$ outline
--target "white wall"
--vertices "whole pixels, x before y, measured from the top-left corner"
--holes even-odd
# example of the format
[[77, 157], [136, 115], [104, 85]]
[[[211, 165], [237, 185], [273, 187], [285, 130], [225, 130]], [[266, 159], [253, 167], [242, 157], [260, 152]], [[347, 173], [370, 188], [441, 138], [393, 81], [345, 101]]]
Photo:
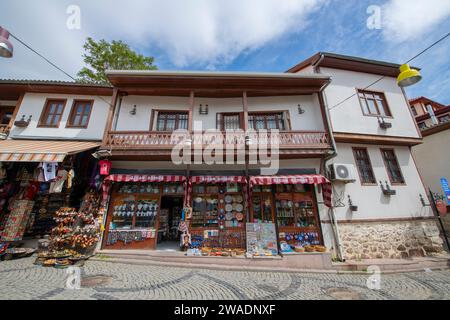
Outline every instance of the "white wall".
[[[20, 107], [16, 120], [20, 120], [24, 114], [26, 121], [31, 114], [32, 119], [29, 125], [25, 128], [21, 128], [14, 126], [11, 131], [9, 137], [14, 138], [41, 139], [63, 139], [86, 140], [102, 140], [110, 101], [112, 97], [98, 97], [90, 95], [76, 95], [54, 94], [26, 93]], [[94, 101], [92, 112], [87, 128], [67, 128], [66, 125], [71, 111], [72, 105], [74, 99], [93, 99]], [[46, 99], [68, 99], [64, 109], [61, 121], [58, 128], [37, 127], [40, 118], [45, 105]]]
[[[317, 95], [303, 95], [299, 96], [252, 97], [248, 97], [248, 105], [249, 111], [280, 111], [289, 110], [292, 130], [319, 131], [324, 131], [321, 113]], [[149, 130], [151, 118], [151, 109], [178, 110], [183, 110], [187, 111], [189, 108], [189, 97], [167, 97], [145, 96], [127, 96], [123, 98], [116, 127], [117, 131], [126, 130], [146, 131]], [[216, 128], [216, 113], [225, 112], [243, 112], [242, 98], [195, 98], [195, 104], [193, 112], [193, 122], [200, 124], [203, 130]], [[200, 104], [207, 105], [209, 111], [207, 115], [199, 115], [199, 108]], [[298, 115], [298, 104], [300, 104], [305, 111], [303, 115]], [[135, 104], [137, 109], [136, 115], [131, 115], [130, 112]]]
[[444, 176], [450, 182], [450, 151], [447, 150], [450, 146], [450, 129], [424, 137], [423, 139], [423, 143], [412, 148], [412, 150], [417, 166], [426, 186], [431, 188], [433, 192], [443, 193], [443, 191], [439, 180]]
[[[392, 148], [392, 146], [357, 145], [338, 143], [337, 148], [338, 156], [329, 162], [336, 163], [353, 164], [355, 167], [356, 182], [345, 184], [341, 182], [337, 182], [333, 183], [334, 191], [333, 189], [334, 196], [341, 195], [345, 207], [341, 208], [336, 208], [336, 215], [338, 219], [348, 220], [353, 219], [379, 219], [427, 216], [432, 215], [431, 211], [429, 207], [422, 207], [419, 197], [421, 193], [428, 204], [425, 191], [408, 147], [393, 147], [403, 174], [406, 185], [395, 185], [390, 187], [396, 190], [397, 194], [390, 197], [384, 196], [379, 185], [380, 179], [384, 184], [386, 180], [390, 184], [388, 175], [381, 154], [380, 148]], [[372, 186], [365, 186], [361, 185], [352, 150], [352, 147], [366, 147], [371, 161], [375, 177], [378, 185]], [[358, 205], [358, 212], [352, 213], [348, 207], [348, 195], [350, 195], [354, 205]]]
[[[364, 115], [360, 105], [356, 90], [364, 88], [380, 78], [380, 75], [371, 74], [351, 71], [321, 67], [319, 72], [332, 77], [331, 83], [325, 90], [326, 101], [329, 109], [352, 95], [352, 97], [338, 106], [329, 111], [334, 132], [340, 132], [364, 134], [410, 137], [419, 137], [411, 112], [400, 87], [398, 86], [394, 77], [386, 77], [366, 90], [381, 91], [385, 94], [392, 116], [385, 119], [388, 122], [392, 123], [392, 128], [384, 130], [379, 127], [377, 117]], [[300, 73], [308, 73], [308, 70], [301, 70]]]

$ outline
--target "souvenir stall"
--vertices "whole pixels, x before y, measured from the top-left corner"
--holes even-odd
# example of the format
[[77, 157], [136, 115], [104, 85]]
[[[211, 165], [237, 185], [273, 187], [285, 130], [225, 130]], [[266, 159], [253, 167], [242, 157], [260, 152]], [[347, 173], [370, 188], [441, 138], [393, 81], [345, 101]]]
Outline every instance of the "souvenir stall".
[[[49, 235], [56, 224], [55, 218], [56, 214], [61, 207], [74, 206], [79, 209], [81, 200], [90, 182], [95, 190], [97, 186], [95, 177], [88, 182], [89, 173], [95, 170], [96, 160], [87, 153], [80, 153], [56, 159], [53, 155], [50, 160], [56, 160], [61, 162], [6, 162], [2, 164], [7, 167], [8, 174], [2, 181], [0, 189], [1, 197], [1, 217], [3, 229], [1, 235], [1, 241], [18, 241], [24, 239], [32, 239]], [[41, 159], [46, 161], [49, 156]]]
[[113, 174], [106, 177], [104, 181], [104, 201], [109, 196], [109, 202], [102, 247], [105, 249], [156, 249], [158, 238], [165, 236], [169, 220], [165, 215], [161, 215], [161, 199], [164, 197], [180, 197], [184, 203], [186, 189], [186, 180], [185, 176], [172, 175], [131, 175]]
[[186, 221], [189, 227], [189, 231], [191, 239], [190, 252], [195, 255], [217, 255], [221, 256], [240, 255], [245, 254], [245, 223], [247, 219], [247, 212], [246, 208], [247, 198], [247, 179], [243, 176], [192, 176], [189, 181], [189, 196], [188, 203], [192, 203], [192, 215], [186, 217]]
[[78, 211], [73, 208], [60, 208], [56, 213], [55, 217], [56, 227], [52, 230], [48, 247], [39, 251], [35, 264], [46, 266], [53, 266], [59, 268], [64, 268], [73, 265], [83, 265], [85, 260], [92, 256], [95, 250], [95, 246], [99, 240], [101, 227], [98, 220], [98, 216], [101, 215], [100, 208], [100, 198], [97, 192], [90, 192], [86, 194]]
[[250, 178], [251, 202], [251, 221], [254, 223], [264, 223], [273, 224], [277, 231], [278, 241], [280, 247], [280, 251], [284, 254], [299, 252], [322, 252], [327, 249], [323, 246], [323, 242], [314, 185], [323, 185], [325, 205], [331, 206], [331, 190], [329, 181], [324, 177], [320, 175], [290, 175], [288, 176], [254, 176]]

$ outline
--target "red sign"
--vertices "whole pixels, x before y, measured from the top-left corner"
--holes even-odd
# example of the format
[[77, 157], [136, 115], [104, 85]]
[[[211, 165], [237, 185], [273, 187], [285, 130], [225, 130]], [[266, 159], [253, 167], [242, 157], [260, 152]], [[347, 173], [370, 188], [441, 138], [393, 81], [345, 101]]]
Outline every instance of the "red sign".
[[447, 213], [447, 208], [446, 203], [442, 200], [437, 200], [436, 203], [436, 207], [441, 216], [445, 216]]
[[111, 166], [111, 161], [107, 160], [101, 160], [99, 161], [100, 169], [100, 175], [109, 175], [110, 170]]

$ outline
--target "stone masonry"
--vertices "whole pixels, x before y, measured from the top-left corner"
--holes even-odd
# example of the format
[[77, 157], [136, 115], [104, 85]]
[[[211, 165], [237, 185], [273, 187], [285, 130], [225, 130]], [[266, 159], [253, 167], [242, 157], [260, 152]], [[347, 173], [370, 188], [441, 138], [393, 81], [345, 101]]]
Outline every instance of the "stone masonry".
[[345, 257], [347, 260], [393, 258], [405, 258], [417, 256], [428, 256], [444, 252], [443, 244], [438, 227], [435, 221], [421, 221], [401, 222], [382, 222], [346, 223], [340, 224], [339, 229]]

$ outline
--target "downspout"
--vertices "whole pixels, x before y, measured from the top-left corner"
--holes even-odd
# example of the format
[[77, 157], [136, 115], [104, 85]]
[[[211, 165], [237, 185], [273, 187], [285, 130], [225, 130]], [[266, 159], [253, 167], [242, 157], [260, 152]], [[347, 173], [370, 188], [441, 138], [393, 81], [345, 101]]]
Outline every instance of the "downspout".
[[118, 105], [115, 113], [114, 116], [112, 127], [112, 131], [116, 131], [117, 129], [118, 119], [121, 109], [122, 101], [123, 97], [124, 96], [120, 95]]
[[[327, 101], [324, 89], [331, 83], [329, 82], [321, 87], [318, 94], [319, 101], [322, 105], [327, 127], [332, 149], [331, 153], [324, 157], [323, 166], [323, 171], [326, 176], [327, 168], [327, 161], [331, 160], [337, 156], [337, 149], [333, 133], [331, 128], [331, 123]], [[333, 207], [328, 208], [328, 214], [332, 228], [333, 233], [336, 247], [337, 258], [341, 261], [345, 261], [341, 244], [339, 231], [336, 218]], [[320, 73], [318, 67], [321, 62], [324, 58], [324, 54], [321, 54], [320, 58], [312, 65], [315, 73]]]

